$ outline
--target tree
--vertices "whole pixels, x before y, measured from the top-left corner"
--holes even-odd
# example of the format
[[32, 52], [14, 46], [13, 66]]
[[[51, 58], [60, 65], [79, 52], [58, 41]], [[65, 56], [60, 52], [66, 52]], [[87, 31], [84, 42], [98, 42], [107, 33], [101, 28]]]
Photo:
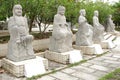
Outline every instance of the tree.
[[[57, 11], [58, 6], [61, 5], [65, 6], [66, 8], [65, 17], [66, 15], [67, 22], [70, 22], [72, 26], [78, 22], [79, 13], [80, 9], [85, 9], [87, 14], [86, 13], [86, 17], [89, 23], [92, 24], [92, 19], [94, 11], [94, 10], [98, 10], [100, 14], [99, 16], [100, 20], [101, 23], [105, 23], [103, 22], [105, 21], [107, 16], [109, 15], [107, 14], [112, 14], [113, 12], [113, 8], [108, 3], [104, 3], [100, 1], [98, 1], [94, 3], [90, 0], [87, 2], [86, 0], [82, 0], [79, 2], [75, 2], [75, 0], [6, 0], [8, 1], [4, 0], [1, 0], [0, 6], [1, 4], [0, 11], [0, 20], [5, 20], [6, 17], [8, 17], [12, 16], [12, 9], [15, 4], [21, 4], [23, 8], [23, 15], [27, 15], [27, 16], [29, 20], [29, 31], [31, 32], [33, 22], [34, 22], [35, 19], [39, 25], [40, 33], [44, 33], [45, 31], [53, 21], [53, 18]], [[44, 26], [41, 26], [42, 23], [46, 24]], [[43, 27], [44, 29], [42, 32], [41, 28]], [[118, 15], [114, 18], [118, 20], [117, 17]], [[119, 4], [117, 9], [119, 10]], [[115, 12], [114, 14], [116, 14]]]
[[114, 10], [111, 5], [107, 4], [109, 3], [100, 2], [96, 2], [95, 5], [95, 7], [94, 8], [99, 11], [99, 18], [101, 23], [104, 24], [104, 22], [105, 22], [107, 17], [109, 16], [107, 15], [113, 14]]
[[84, 4], [80, 7], [83, 8], [86, 10], [86, 17], [89, 23], [92, 24], [92, 19], [94, 15], [94, 11], [97, 10], [99, 11], [99, 19], [102, 24], [104, 24], [108, 15], [113, 13], [114, 10], [113, 10], [112, 6], [107, 3], [101, 2], [102, 1], [93, 2], [91, 1], [87, 3], [82, 3]]
[[0, 20], [6, 20], [6, 17], [10, 17], [12, 14], [12, 9], [14, 4], [14, 0], [1, 0], [0, 3], [1, 7], [0, 5]]
[[117, 24], [118, 27], [120, 24], [120, 1], [118, 2], [117, 3], [113, 5], [113, 7], [115, 10], [113, 14], [113, 18], [116, 25]]
[[[41, 34], [45, 32], [45, 31], [53, 21], [53, 18], [56, 11], [55, 8], [56, 10], [55, 4], [55, 0], [46, 0], [48, 1], [44, 0], [40, 0], [39, 4], [41, 5], [38, 6], [38, 10], [37, 13], [38, 11], [36, 18], [35, 18], [39, 26], [39, 30]], [[44, 28], [43, 32], [42, 29], [42, 28]], [[41, 24], [44, 23], [44, 25]]]
[[7, 16], [8, 17], [12, 16], [12, 9], [15, 4], [21, 4], [23, 8], [23, 15], [25, 15], [26, 14], [30, 20], [29, 32], [30, 31], [31, 33], [32, 25], [32, 24], [34, 20], [37, 15], [37, 11], [39, 10], [37, 10], [39, 5], [38, 0], [2, 0], [0, 4], [1, 5], [2, 5], [0, 8], [0, 15], [3, 15], [1, 16], [0, 17], [1, 20], [5, 20]]
[[42, 0], [20, 0], [19, 2], [23, 7], [23, 12], [26, 16], [27, 14], [27, 16], [29, 20], [29, 31], [30, 33], [32, 29], [32, 25], [37, 15], [39, 10], [38, 11], [39, 7], [40, 4], [38, 3]]

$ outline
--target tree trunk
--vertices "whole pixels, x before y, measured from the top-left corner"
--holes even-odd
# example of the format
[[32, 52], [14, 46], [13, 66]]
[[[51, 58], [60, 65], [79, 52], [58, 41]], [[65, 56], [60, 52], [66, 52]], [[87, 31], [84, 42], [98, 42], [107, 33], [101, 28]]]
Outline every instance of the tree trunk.
[[30, 21], [29, 32], [33, 31], [32, 30], [32, 25], [34, 20], [34, 16], [33, 19], [32, 17]]

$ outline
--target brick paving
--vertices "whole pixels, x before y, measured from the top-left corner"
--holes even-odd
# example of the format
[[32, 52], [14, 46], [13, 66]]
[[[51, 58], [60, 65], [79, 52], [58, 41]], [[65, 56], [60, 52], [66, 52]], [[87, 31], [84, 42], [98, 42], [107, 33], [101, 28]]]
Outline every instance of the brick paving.
[[[93, 59], [86, 62], [82, 64], [68, 68], [62, 70], [55, 73], [44, 76], [36, 80], [97, 80], [106, 74], [118, 68], [120, 68], [120, 44], [119, 40], [120, 42], [120, 37], [119, 37], [113, 42], [118, 45], [117, 46], [117, 47], [113, 49], [110, 50], [110, 53], [104, 55]], [[11, 74], [3, 73], [4, 74], [0, 74], [0, 80], [25, 80], [25, 78], [19, 78], [11, 77], [10, 78]]]

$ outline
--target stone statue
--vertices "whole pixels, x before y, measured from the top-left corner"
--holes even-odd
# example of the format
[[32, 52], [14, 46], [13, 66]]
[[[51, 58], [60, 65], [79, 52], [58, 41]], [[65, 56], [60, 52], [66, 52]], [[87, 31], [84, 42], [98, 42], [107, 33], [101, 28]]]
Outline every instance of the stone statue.
[[99, 14], [98, 11], [94, 11], [93, 22], [93, 28], [94, 26], [93, 31], [93, 37], [94, 43], [102, 43], [100, 42], [104, 40], [103, 32], [104, 34], [104, 26], [99, 23], [99, 19], [98, 18]]
[[31, 35], [29, 35], [28, 28], [27, 19], [24, 17], [22, 17], [22, 6], [18, 4], [14, 6], [13, 9], [13, 16], [11, 17], [10, 18], [8, 22], [8, 30], [10, 34], [10, 39], [8, 43], [8, 53], [6, 57], [7, 58], [11, 60], [16, 62], [25, 60], [35, 58], [35, 56], [33, 50], [32, 44], [33, 36]]
[[110, 32], [115, 32], [115, 24], [114, 24], [112, 19], [112, 15], [109, 15], [107, 19], [107, 30], [105, 31]]
[[78, 32], [76, 34], [76, 45], [79, 46], [91, 46], [93, 43], [92, 39], [93, 37], [93, 27], [89, 24], [88, 23], [86, 18], [85, 17], [86, 13], [85, 9], [81, 9], [80, 11], [80, 15], [78, 21], [79, 25]]
[[50, 45], [49, 49], [50, 51], [59, 52], [60, 53], [69, 51], [73, 49], [72, 46], [72, 37], [73, 35], [67, 23], [66, 22], [66, 17], [64, 15], [65, 11], [65, 7], [63, 6], [59, 6], [57, 12], [58, 13], [54, 16], [53, 29], [52, 36], [50, 40]]

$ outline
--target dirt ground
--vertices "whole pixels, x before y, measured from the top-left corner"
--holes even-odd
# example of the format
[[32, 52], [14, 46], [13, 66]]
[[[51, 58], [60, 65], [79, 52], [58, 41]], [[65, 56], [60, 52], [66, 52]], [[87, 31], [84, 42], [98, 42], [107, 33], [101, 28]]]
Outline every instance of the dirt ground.
[[0, 30], [0, 36], [5, 36], [9, 35], [9, 34], [8, 30]]

